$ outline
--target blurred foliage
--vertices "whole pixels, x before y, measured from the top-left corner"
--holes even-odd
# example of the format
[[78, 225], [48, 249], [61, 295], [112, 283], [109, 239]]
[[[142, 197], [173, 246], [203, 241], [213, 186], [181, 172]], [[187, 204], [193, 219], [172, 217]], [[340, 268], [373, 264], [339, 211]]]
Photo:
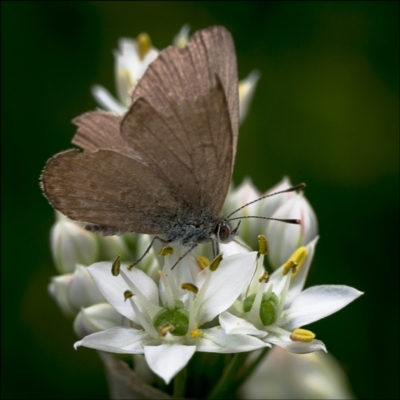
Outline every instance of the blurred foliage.
[[112, 50], [120, 37], [134, 37], [142, 31], [148, 31], [157, 49], [166, 47], [183, 24], [189, 23], [193, 31], [217, 24], [224, 25], [232, 32], [238, 52], [239, 74], [242, 79], [255, 68], [262, 74], [248, 118], [241, 129], [234, 179], [236, 184], [249, 175], [260, 190], [265, 190], [287, 174], [294, 183], [307, 182], [306, 194], [319, 218], [321, 236], [308, 284], [346, 284], [366, 292], [363, 297], [339, 313], [310, 326], [345, 368], [358, 398], [398, 398], [398, 303], [399, 286], [398, 232], [399, 44], [399, 2], [37, 2], [1, 2], [2, 81], [2, 301], [2, 398], [15, 399], [56, 398], [93, 399], [108, 398], [100, 361], [94, 351], [86, 349], [73, 350], [74, 336], [71, 323], [65, 320], [48, 295], [46, 287], [55, 270], [50, 256], [49, 231], [54, 219], [53, 211], [41, 194], [38, 185], [38, 178], [46, 160], [55, 153], [68, 148], [75, 129], [70, 122], [73, 117], [97, 107], [88, 90], [96, 82], [114, 91]]

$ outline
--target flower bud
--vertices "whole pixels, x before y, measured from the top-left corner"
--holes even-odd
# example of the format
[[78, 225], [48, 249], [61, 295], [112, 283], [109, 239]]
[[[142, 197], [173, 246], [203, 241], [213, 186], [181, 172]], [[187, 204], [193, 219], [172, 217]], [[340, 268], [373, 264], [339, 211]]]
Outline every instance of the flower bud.
[[49, 293], [55, 300], [64, 314], [68, 316], [75, 316], [82, 307], [88, 307], [94, 304], [105, 302], [105, 300], [87, 271], [83, 266], [78, 265], [74, 273], [53, 277], [48, 289]]
[[103, 237], [99, 236], [97, 238], [99, 245], [99, 254], [98, 261], [113, 261], [118, 254], [122, 260], [132, 260], [132, 255], [129, 250], [128, 246], [123, 236], [113, 235], [115, 236], [107, 236]]
[[91, 233], [87, 231], [76, 223], [68, 219], [60, 213], [57, 213], [57, 220], [53, 226], [50, 233], [52, 255], [58, 272], [62, 274], [74, 271], [76, 264], [90, 265], [95, 262], [98, 254], [98, 245], [95, 236]]
[[105, 330], [117, 326], [121, 326], [122, 317], [109, 303], [99, 303], [83, 309], [79, 312], [74, 321], [74, 330], [78, 337], [82, 338], [93, 333]]
[[308, 244], [318, 233], [317, 220], [316, 216], [310, 204], [302, 194], [298, 194], [288, 200], [278, 208], [272, 216], [273, 218], [292, 219], [300, 219], [301, 225], [290, 224], [277, 221], [269, 221], [266, 234], [269, 244], [269, 252], [268, 256], [271, 264], [275, 269], [284, 264], [298, 247]]
[[275, 345], [264, 358], [252, 374], [241, 387], [239, 393], [239, 399], [353, 399], [354, 397], [348, 381], [340, 365], [332, 355], [319, 351], [307, 354], [293, 354]]

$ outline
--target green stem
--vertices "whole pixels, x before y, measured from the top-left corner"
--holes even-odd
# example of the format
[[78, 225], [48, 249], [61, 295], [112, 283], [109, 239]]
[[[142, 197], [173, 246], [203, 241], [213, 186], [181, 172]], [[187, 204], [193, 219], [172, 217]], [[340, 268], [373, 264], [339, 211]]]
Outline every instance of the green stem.
[[173, 396], [175, 398], [184, 398], [186, 386], [187, 370], [186, 366], [185, 368], [178, 373], [175, 377], [174, 379]]
[[207, 398], [208, 399], [216, 399], [225, 393], [228, 388], [232, 385], [238, 372], [243, 365], [245, 360], [249, 353], [236, 353], [229, 365], [225, 369], [222, 376], [216, 385], [213, 390]]
[[244, 383], [244, 382], [253, 372], [262, 360], [270, 348], [269, 347], [265, 347], [256, 358], [244, 371], [241, 375], [238, 380], [237, 387]]

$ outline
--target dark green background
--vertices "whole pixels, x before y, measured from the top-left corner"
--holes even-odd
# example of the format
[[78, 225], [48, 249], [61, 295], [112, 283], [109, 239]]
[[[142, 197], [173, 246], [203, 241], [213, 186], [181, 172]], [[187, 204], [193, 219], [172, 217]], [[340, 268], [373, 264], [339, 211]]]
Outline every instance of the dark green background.
[[107, 394], [100, 361], [94, 351], [86, 349], [73, 350], [74, 336], [71, 323], [65, 320], [47, 293], [48, 281], [55, 272], [49, 250], [49, 230], [53, 222], [53, 211], [40, 193], [38, 179], [46, 160], [55, 153], [68, 148], [75, 130], [70, 122], [73, 117], [97, 107], [88, 90], [96, 82], [114, 91], [113, 53], [119, 37], [134, 37], [142, 31], [148, 31], [157, 49], [166, 47], [183, 24], [189, 23], [193, 31], [217, 24], [225, 25], [233, 34], [238, 54], [239, 74], [242, 79], [255, 67], [262, 73], [249, 117], [241, 129], [234, 178], [236, 184], [249, 175], [261, 190], [267, 189], [287, 174], [294, 183], [307, 182], [306, 194], [318, 215], [321, 238], [307, 284], [347, 284], [365, 292], [364, 296], [340, 312], [313, 325], [312, 329], [342, 364], [347, 372], [355, 393], [360, 398], [398, 398], [398, 294], [399, 290], [398, 225], [398, 148], [399, 126], [398, 99], [399, 47], [398, 2], [337, 2], [221, 3], [217, 2], [153, 3], [21, 3], [2, 2], [1, 30], [2, 52], [2, 318], [2, 398], [17, 399], [30, 398], [106, 398]]

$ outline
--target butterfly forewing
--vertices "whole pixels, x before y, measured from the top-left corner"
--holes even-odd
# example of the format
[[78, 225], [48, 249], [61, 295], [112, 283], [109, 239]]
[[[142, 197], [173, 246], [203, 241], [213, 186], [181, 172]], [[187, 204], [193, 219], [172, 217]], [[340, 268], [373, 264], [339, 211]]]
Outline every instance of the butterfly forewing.
[[[205, 94], [215, 85], [215, 75], [219, 77], [224, 90], [228, 106], [232, 129], [233, 140], [232, 149], [234, 161], [236, 151], [238, 132], [238, 81], [236, 55], [233, 41], [229, 32], [224, 27], [213, 27], [195, 33], [192, 37], [189, 44], [183, 48], [169, 47], [161, 53], [155, 61], [151, 64], [133, 92], [132, 97], [133, 102], [143, 96], [157, 110], [168, 108], [171, 100], [179, 101], [183, 99], [192, 98]], [[187, 144], [189, 151], [191, 145]], [[233, 162], [231, 168], [232, 174]]]
[[151, 168], [170, 185], [172, 191], [199, 215], [206, 206], [216, 220], [218, 218], [229, 186], [232, 161], [232, 136], [228, 109], [223, 89], [217, 77], [215, 86], [205, 94], [192, 99], [183, 99], [177, 103], [170, 99], [169, 107], [156, 111], [152, 108], [146, 100], [138, 99], [125, 117], [121, 126], [121, 131], [125, 137], [140, 154], [145, 154]]

